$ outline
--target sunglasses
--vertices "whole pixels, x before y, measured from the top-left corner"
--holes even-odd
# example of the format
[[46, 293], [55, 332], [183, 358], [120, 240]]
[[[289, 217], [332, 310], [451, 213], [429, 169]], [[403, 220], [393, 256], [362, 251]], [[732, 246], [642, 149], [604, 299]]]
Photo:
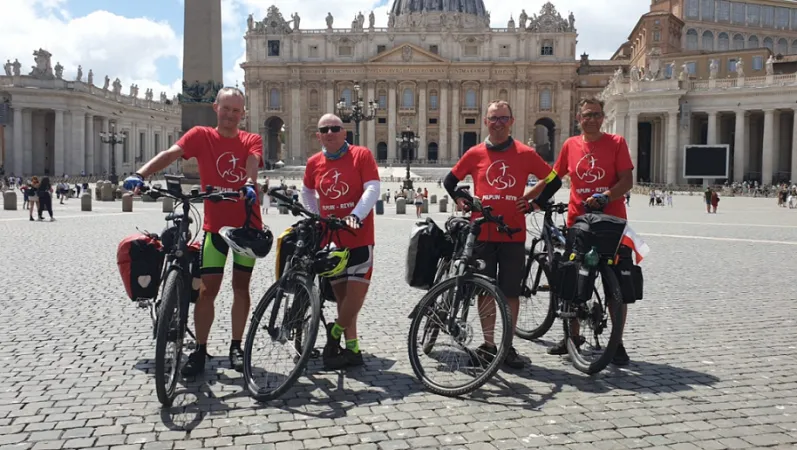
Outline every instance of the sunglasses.
[[582, 118], [587, 119], [599, 119], [605, 116], [602, 112], [595, 112], [593, 113], [586, 113], [580, 114]]
[[487, 117], [487, 121], [491, 123], [501, 122], [501, 123], [505, 124], [509, 122], [511, 118], [510, 116], [489, 116], [491, 117]]
[[340, 126], [324, 126], [318, 128], [319, 132], [323, 134], [327, 134], [330, 131], [334, 132], [332, 133], [337, 133], [341, 131], [342, 127]]

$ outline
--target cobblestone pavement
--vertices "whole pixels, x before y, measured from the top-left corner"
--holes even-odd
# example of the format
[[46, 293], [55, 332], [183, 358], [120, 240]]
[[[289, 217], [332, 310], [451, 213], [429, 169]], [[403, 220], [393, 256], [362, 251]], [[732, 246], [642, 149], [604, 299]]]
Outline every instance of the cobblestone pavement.
[[[629, 448], [711, 449], [776, 447], [793, 449], [797, 443], [797, 333], [793, 260], [797, 244], [797, 211], [776, 208], [774, 199], [723, 198], [718, 215], [706, 215], [700, 197], [676, 197], [676, 209], [648, 208], [646, 198], [636, 196], [630, 213], [636, 230], [643, 233], [653, 251], [644, 263], [646, 298], [630, 308], [626, 342], [633, 364], [589, 377], [574, 370], [566, 359], [545, 355], [545, 348], [560, 338], [559, 323], [540, 342], [515, 341], [519, 351], [533, 362], [520, 372], [501, 372], [481, 390], [457, 400], [426, 393], [413, 376], [406, 354], [407, 313], [422, 294], [403, 283], [405, 247], [413, 216], [397, 216], [391, 204], [377, 220], [377, 243], [374, 282], [361, 318], [362, 347], [366, 353], [366, 367], [346, 373], [311, 373], [279, 400], [262, 406], [253, 402], [242, 388], [242, 376], [227, 367], [231, 289], [226, 285], [217, 302], [217, 321], [211, 334], [210, 352], [216, 355], [204, 378], [181, 387], [175, 408], [161, 410], [152, 383], [154, 347], [147, 313], [126, 300], [115, 266], [116, 244], [139, 227], [159, 231], [163, 221], [157, 205], [136, 202], [134, 213], [121, 214], [120, 203], [95, 205], [94, 213], [81, 213], [76, 199], [55, 207], [56, 223], [31, 223], [24, 211], [0, 211], [0, 244], [3, 276], [0, 285], [0, 449], [51, 449], [68, 448], [169, 449], [206, 448], [297, 449], [306, 448], [397, 449], [427, 447], [467, 449], [514, 448], [620, 449]], [[257, 298], [273, 280], [273, 256], [256, 266], [253, 298]], [[293, 221], [272, 211], [266, 221], [277, 231]], [[431, 214], [442, 222], [445, 214]]]

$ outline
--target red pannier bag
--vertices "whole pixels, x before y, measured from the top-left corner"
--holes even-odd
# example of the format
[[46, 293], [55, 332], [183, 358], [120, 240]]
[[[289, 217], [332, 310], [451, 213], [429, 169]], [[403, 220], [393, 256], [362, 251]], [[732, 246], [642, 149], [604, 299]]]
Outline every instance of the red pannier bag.
[[165, 256], [161, 242], [153, 237], [143, 234], [135, 234], [125, 238], [119, 243], [117, 251], [117, 265], [128, 297], [134, 301], [156, 298], [161, 281], [162, 269]]

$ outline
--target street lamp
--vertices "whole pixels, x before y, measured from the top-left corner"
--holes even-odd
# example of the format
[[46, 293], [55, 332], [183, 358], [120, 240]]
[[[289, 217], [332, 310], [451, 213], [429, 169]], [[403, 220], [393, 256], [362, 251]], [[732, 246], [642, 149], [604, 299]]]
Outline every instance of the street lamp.
[[117, 133], [115, 130], [115, 123], [110, 123], [110, 132], [101, 132], [99, 133], [102, 143], [106, 144], [110, 144], [109, 149], [109, 159], [111, 171], [111, 174], [108, 179], [114, 184], [118, 184], [118, 178], [116, 174], [115, 161], [114, 154], [116, 145], [123, 143], [126, 137], [125, 133]]
[[421, 139], [413, 132], [408, 125], [405, 130], [401, 132], [401, 135], [396, 137], [396, 141], [400, 147], [402, 156], [406, 163], [406, 177], [404, 181], [404, 189], [413, 190], [413, 184], [410, 175], [410, 165], [418, 148]]
[[354, 97], [351, 106], [347, 105], [345, 99], [341, 98], [337, 105], [338, 116], [344, 121], [355, 121], [354, 145], [359, 145], [359, 127], [361, 121], [369, 121], [375, 119], [378, 108], [378, 103], [373, 100], [369, 100], [366, 105], [360, 94], [361, 90], [359, 84], [355, 83], [353, 87], [354, 91]]

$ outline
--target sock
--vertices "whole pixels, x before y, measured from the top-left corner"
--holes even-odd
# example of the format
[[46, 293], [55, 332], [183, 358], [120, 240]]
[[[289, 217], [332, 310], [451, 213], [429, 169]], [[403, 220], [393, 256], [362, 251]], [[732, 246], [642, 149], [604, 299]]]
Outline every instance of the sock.
[[231, 340], [231, 343], [230, 348], [233, 349], [239, 349], [241, 348], [242, 340]]
[[207, 353], [206, 344], [198, 344], [197, 347], [197, 352], [205, 353], [205, 354]]
[[342, 336], [345, 329], [345, 328], [341, 327], [337, 322], [335, 322], [332, 328], [330, 333], [331, 335], [334, 339], [338, 339]]
[[346, 348], [354, 353], [358, 353], [360, 352], [359, 343], [359, 339], [352, 339], [346, 341]]

